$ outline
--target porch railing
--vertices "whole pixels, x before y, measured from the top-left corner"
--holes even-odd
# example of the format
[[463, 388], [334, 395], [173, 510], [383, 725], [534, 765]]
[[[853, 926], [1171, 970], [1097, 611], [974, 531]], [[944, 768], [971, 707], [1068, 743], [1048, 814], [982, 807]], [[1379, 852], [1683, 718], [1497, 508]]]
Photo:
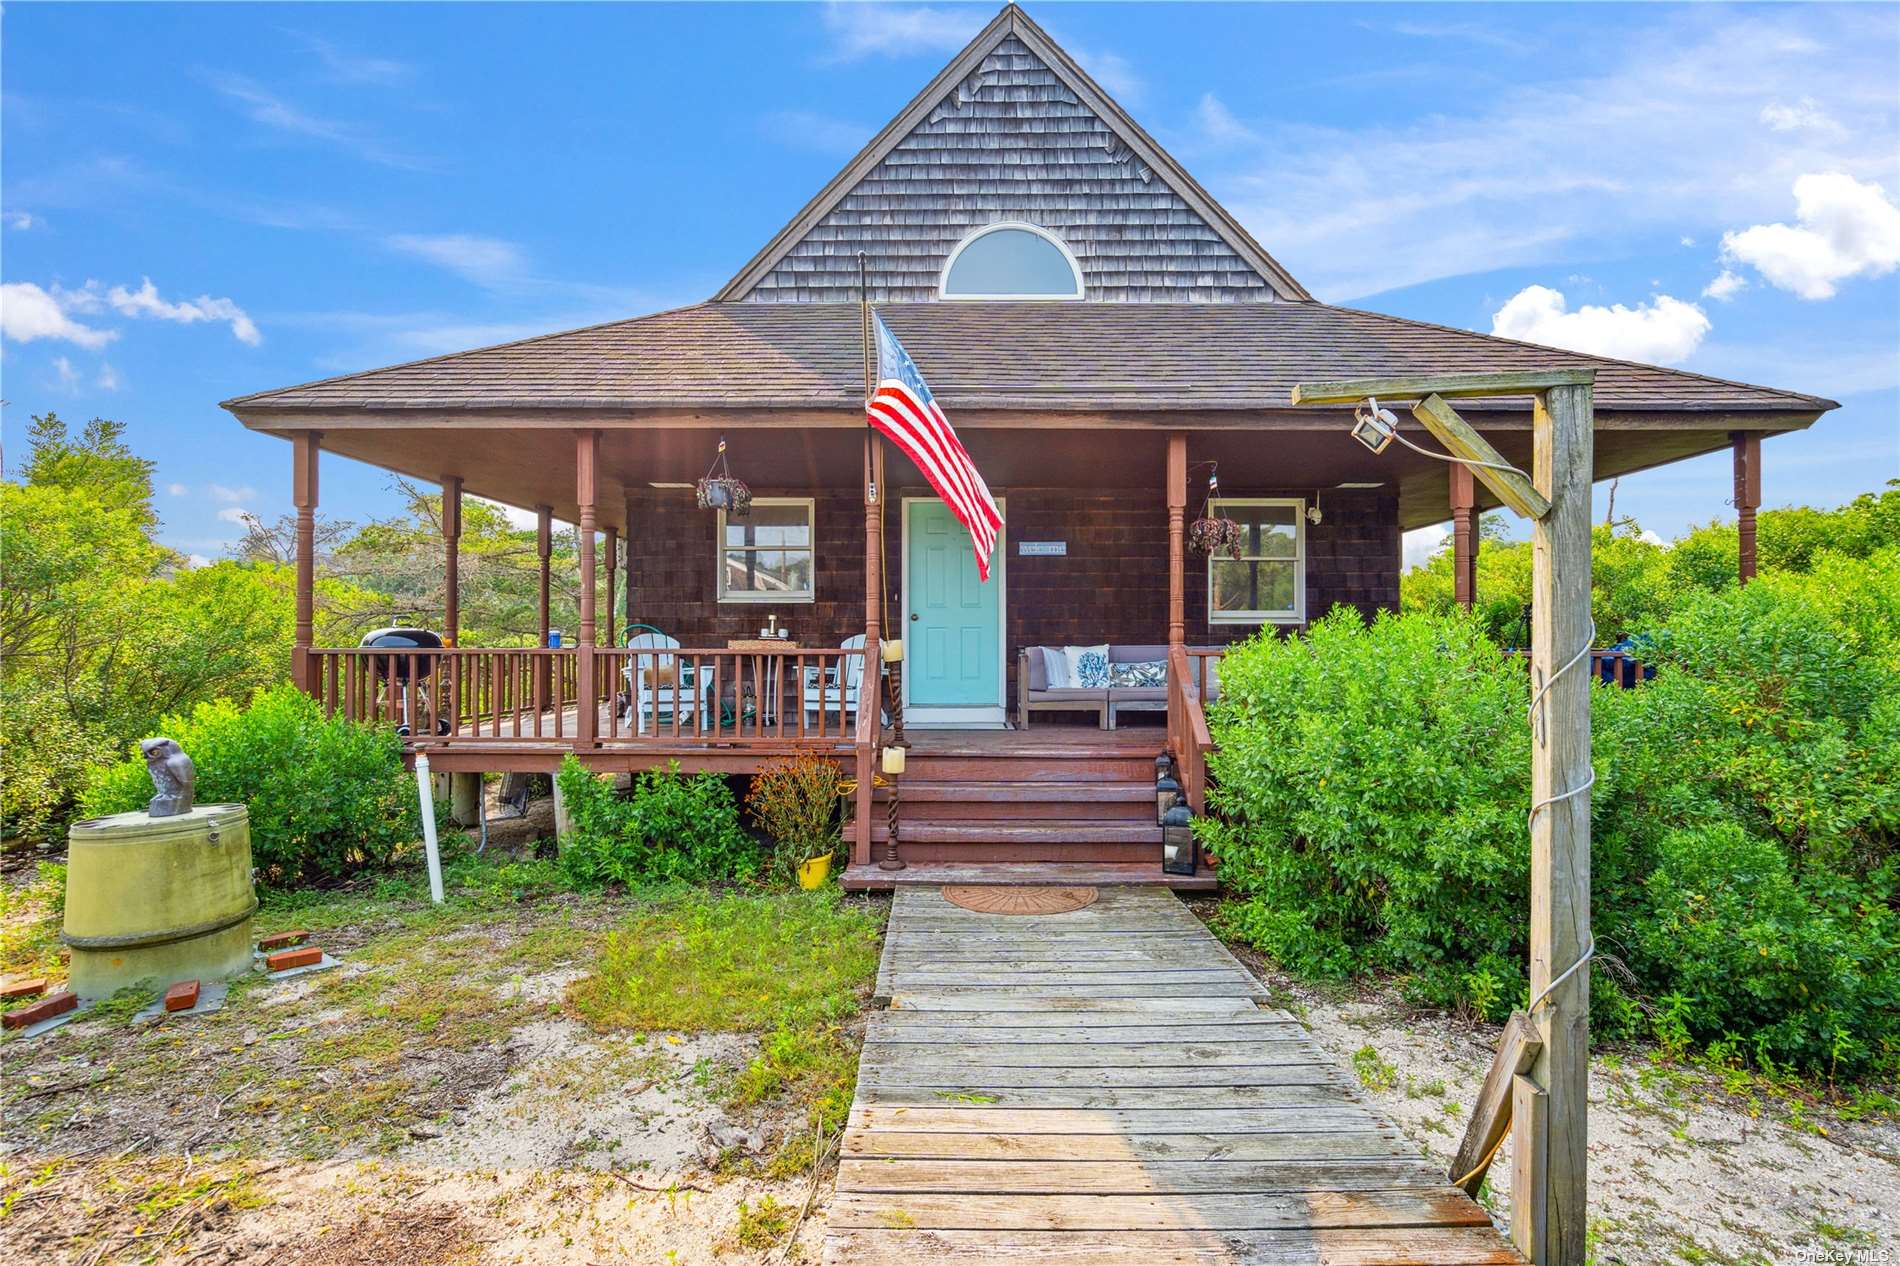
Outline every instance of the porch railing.
[[[1628, 688], [1640, 685], [1654, 675], [1654, 668], [1628, 652], [1605, 649], [1593, 649], [1589, 655], [1590, 677], [1607, 684]], [[1531, 651], [1514, 649], [1504, 652], [1509, 656], [1518, 659], [1528, 668], [1531, 661]]]
[[1215, 748], [1206, 719], [1204, 706], [1212, 663], [1216, 665], [1223, 652], [1216, 650], [1192, 650], [1177, 646], [1170, 650], [1168, 681], [1168, 746], [1179, 772], [1179, 780], [1191, 810], [1198, 815], [1205, 810], [1206, 755]]
[[452, 648], [395, 651], [369, 648], [315, 649], [308, 652], [314, 690], [327, 715], [405, 727], [410, 743], [585, 742], [582, 708], [594, 714], [593, 741], [600, 746], [671, 744], [780, 748], [847, 746], [859, 739], [853, 718], [865, 656], [857, 649], [770, 650], [597, 648], [594, 652], [592, 699], [582, 701], [579, 648]]

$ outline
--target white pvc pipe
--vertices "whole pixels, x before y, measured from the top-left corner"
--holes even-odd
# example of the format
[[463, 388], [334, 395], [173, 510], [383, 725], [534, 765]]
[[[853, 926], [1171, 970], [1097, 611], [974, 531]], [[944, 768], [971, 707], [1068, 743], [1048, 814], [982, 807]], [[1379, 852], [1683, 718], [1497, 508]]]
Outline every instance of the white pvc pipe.
[[418, 753], [415, 760], [415, 768], [432, 902], [442, 905], [444, 896], [429, 764], [426, 754]]

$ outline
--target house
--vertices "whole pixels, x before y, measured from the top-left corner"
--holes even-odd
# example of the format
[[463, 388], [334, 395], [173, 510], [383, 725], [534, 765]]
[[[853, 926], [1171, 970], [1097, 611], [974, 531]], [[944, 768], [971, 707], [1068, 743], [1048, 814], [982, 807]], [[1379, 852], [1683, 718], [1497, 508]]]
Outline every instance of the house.
[[[1292, 405], [1296, 381], [1462, 371], [1593, 370], [1598, 479], [1731, 448], [1747, 576], [1763, 437], [1810, 426], [1831, 400], [1536, 346], [1319, 302], [1031, 19], [1008, 6], [711, 299], [672, 311], [244, 396], [224, 404], [245, 426], [292, 441], [300, 559], [295, 679], [333, 707], [402, 724], [438, 770], [550, 770], [569, 750], [602, 771], [663, 765], [743, 772], [788, 749], [811, 748], [854, 762], [859, 784], [849, 883], [888, 883], [901, 860], [920, 877], [997, 862], [1156, 870], [1152, 762], [1164, 743], [1195, 767], [1200, 698], [1219, 646], [1269, 628], [1296, 628], [1342, 602], [1368, 612], [1397, 605], [1403, 531], [1453, 517], [1462, 597], [1469, 601], [1477, 512], [1495, 502], [1461, 469], [1396, 446], [1376, 457], [1348, 436], [1351, 408]], [[311, 645], [312, 532], [321, 452], [342, 454], [445, 487], [445, 564], [452, 578], [462, 494], [539, 510], [544, 546], [552, 517], [580, 525], [583, 595], [578, 644], [532, 649], [457, 646], [453, 583], [441, 628], [453, 648], [420, 656]], [[860, 255], [870, 300], [913, 355], [1005, 510], [992, 581], [979, 585], [964, 534], [906, 459], [873, 440], [865, 424]], [[1170, 669], [1140, 701], [1167, 711], [1167, 724], [1100, 729], [1101, 717], [1022, 716], [1029, 647], [1103, 645], [1150, 648]], [[1460, 410], [1510, 461], [1531, 465], [1528, 403], [1474, 399]], [[756, 497], [746, 518], [696, 506], [694, 487], [723, 443], [731, 469]], [[1243, 525], [1242, 557], [1208, 562], [1184, 549], [1185, 524], [1211, 509]], [[856, 702], [855, 681], [896, 641], [890, 724]], [[908, 768], [873, 788], [880, 748], [908, 741]], [[604, 537], [607, 602], [596, 610], [595, 543]], [[677, 640], [679, 650], [656, 655], [650, 629]], [[789, 642], [759, 638], [766, 625], [789, 629]]]

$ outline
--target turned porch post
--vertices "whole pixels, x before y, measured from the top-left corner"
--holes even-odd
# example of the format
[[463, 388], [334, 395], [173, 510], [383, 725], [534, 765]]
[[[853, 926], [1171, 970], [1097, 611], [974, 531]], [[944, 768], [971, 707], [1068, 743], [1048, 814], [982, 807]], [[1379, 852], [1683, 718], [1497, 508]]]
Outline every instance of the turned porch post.
[[1476, 563], [1479, 544], [1477, 515], [1475, 505], [1475, 481], [1471, 469], [1459, 462], [1450, 466], [1450, 505], [1453, 517], [1453, 545], [1455, 601], [1468, 612], [1474, 607], [1476, 595]]
[[309, 652], [313, 644], [315, 540], [315, 513], [318, 501], [318, 461], [321, 433], [306, 431], [293, 436], [293, 503], [296, 514], [295, 544], [296, 562], [295, 624], [291, 671], [293, 684], [311, 695], [318, 694], [318, 683], [312, 670]]
[[580, 580], [579, 625], [577, 644], [577, 712], [574, 743], [577, 749], [594, 747], [598, 724], [594, 656], [596, 637], [596, 556], [597, 474], [600, 432], [588, 429], [577, 433], [576, 464], [578, 514], [578, 544]]
[[[538, 599], [538, 647], [546, 648], [551, 631], [550, 564], [552, 549], [552, 519], [550, 506], [540, 504], [537, 509]], [[534, 676], [535, 706], [537, 713], [548, 707], [551, 681], [549, 657], [535, 656], [536, 667]]]
[[446, 642], [452, 646], [459, 644], [459, 541], [462, 525], [462, 477], [449, 475], [443, 482], [441, 523], [445, 546], [444, 628]]
[[1731, 432], [1733, 455], [1733, 499], [1738, 515], [1738, 580], [1744, 585], [1756, 576], [1757, 569], [1757, 512], [1761, 497], [1760, 468], [1760, 432]]
[[1167, 443], [1166, 472], [1166, 492], [1169, 582], [1168, 607], [1168, 641], [1170, 649], [1185, 645], [1185, 511], [1187, 500], [1187, 435], [1177, 431], [1169, 435]]

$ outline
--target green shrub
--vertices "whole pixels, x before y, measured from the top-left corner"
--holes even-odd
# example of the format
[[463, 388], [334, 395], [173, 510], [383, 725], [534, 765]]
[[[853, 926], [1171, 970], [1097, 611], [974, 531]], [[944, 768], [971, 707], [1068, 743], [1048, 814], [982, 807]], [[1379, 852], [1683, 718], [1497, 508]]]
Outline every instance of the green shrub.
[[737, 801], [725, 779], [711, 772], [685, 777], [676, 762], [671, 770], [636, 773], [629, 796], [617, 795], [610, 780], [602, 779], [569, 755], [557, 775], [571, 828], [560, 840], [562, 865], [576, 884], [595, 885], [616, 882], [630, 887], [674, 878], [694, 882], [753, 877], [759, 865], [759, 847], [740, 827]]
[[[187, 716], [165, 718], [162, 730], [181, 744], [197, 766], [197, 803], [242, 802], [249, 810], [254, 863], [266, 878], [278, 882], [331, 878], [387, 861], [396, 849], [413, 842], [420, 832], [415, 784], [403, 768], [399, 738], [388, 727], [356, 725], [340, 717], [326, 719], [315, 701], [291, 686], [259, 691], [247, 708], [226, 702], [201, 704]], [[95, 770], [84, 799], [86, 812], [95, 815], [142, 809], [153, 793], [144, 762], [137, 754], [122, 762]]]
[[0, 838], [30, 844], [63, 839], [64, 829], [85, 787], [87, 763], [102, 750], [112, 751], [106, 735], [75, 720], [68, 704], [57, 692], [22, 681], [0, 690], [0, 711], [4, 711], [4, 726], [0, 730]]

